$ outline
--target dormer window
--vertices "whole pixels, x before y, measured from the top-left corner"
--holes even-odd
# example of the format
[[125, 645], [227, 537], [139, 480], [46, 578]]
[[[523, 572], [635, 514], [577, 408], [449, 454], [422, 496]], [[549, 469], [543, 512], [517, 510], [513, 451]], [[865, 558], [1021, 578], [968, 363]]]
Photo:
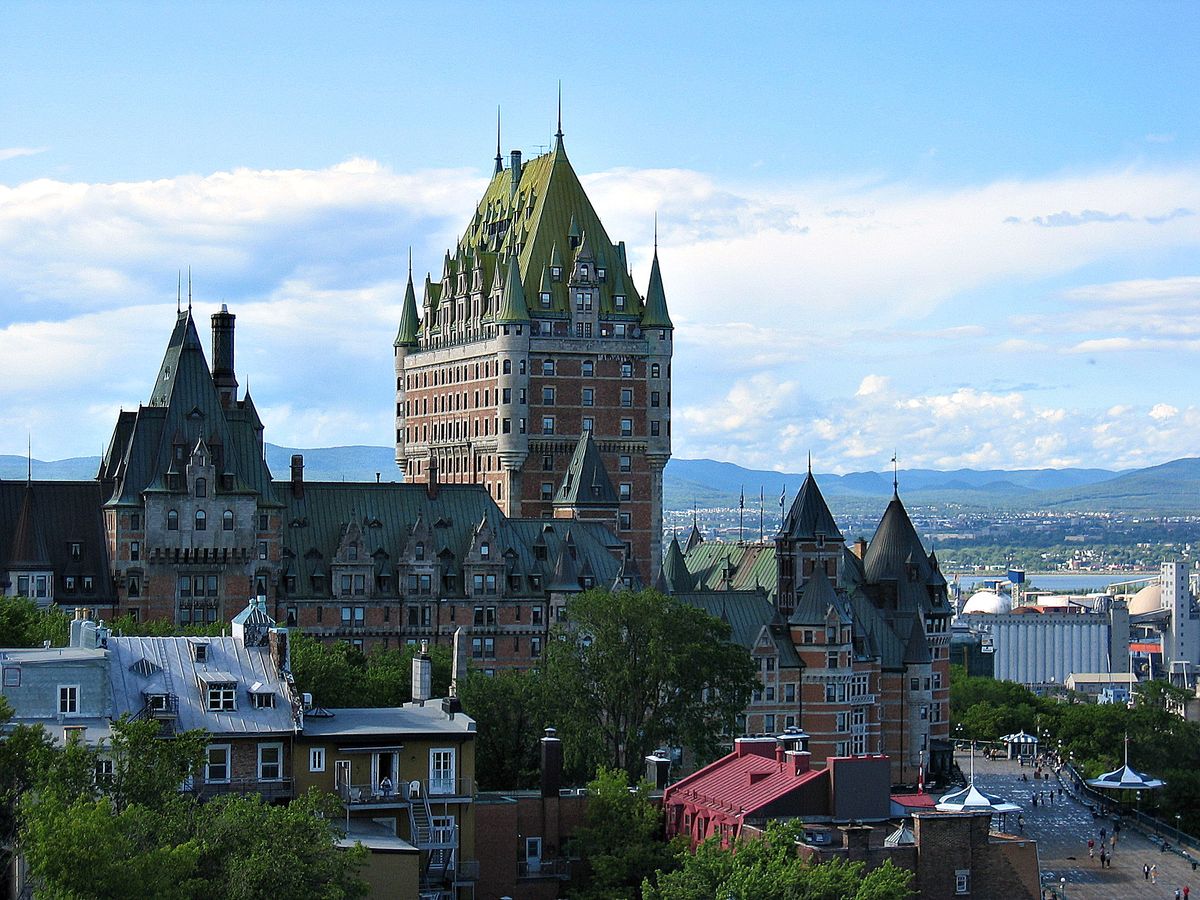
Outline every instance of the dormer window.
[[580, 264], [580, 277], [585, 279], [589, 277], [589, 268], [587, 264]]
[[596, 273], [597, 279], [602, 282], [606, 280], [606, 269], [603, 267], [598, 267]]
[[205, 498], [207, 495], [207, 482], [205, 478], [201, 477], [196, 479], [195, 484], [195, 496], [198, 498]]
[[194, 662], [207, 662], [208, 658], [208, 650], [209, 646], [207, 642], [201, 641], [190, 642]]
[[207, 707], [208, 711], [236, 711], [236, 684], [232, 682], [209, 682], [206, 686]]
[[262, 685], [256, 683], [250, 690], [251, 705], [255, 709], [271, 709], [275, 707], [276, 694], [274, 692], [264, 689]]
[[480, 554], [481, 558], [485, 559], [489, 558], [490, 554], [490, 547], [489, 543], [485, 541], [480, 546]]
[[626, 299], [624, 294], [616, 294], [614, 297], [614, 306], [617, 311], [625, 311]]
[[551, 276], [554, 281], [560, 281], [562, 274], [562, 268], [559, 266], [552, 266], [550, 272], [551, 270]]
[[415, 546], [414, 555], [416, 560], [421, 561], [425, 560], [425, 546], [423, 542], [417, 542]]
[[551, 296], [550, 292], [540, 292], [540, 301], [543, 308], [549, 308], [551, 304]]
[[79, 560], [81, 556], [81, 543], [77, 542], [71, 542], [70, 547], [70, 555], [72, 560]]
[[359, 555], [358, 544], [351, 544], [348, 548], [348, 559], [351, 561], [357, 561]]

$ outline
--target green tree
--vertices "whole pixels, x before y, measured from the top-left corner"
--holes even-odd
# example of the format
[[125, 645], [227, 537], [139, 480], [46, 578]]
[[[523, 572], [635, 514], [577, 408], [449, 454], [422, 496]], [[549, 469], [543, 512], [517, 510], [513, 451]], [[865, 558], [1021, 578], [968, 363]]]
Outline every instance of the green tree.
[[[315, 703], [328, 708], [397, 706], [411, 700], [411, 660], [420, 651], [416, 645], [409, 645], [399, 649], [378, 648], [368, 655], [344, 641], [326, 644], [312, 637], [291, 631], [291, 666], [299, 691], [312, 693]], [[435, 696], [447, 696], [451, 676], [451, 650], [448, 646], [438, 645], [429, 648], [432, 665], [432, 689]]]
[[652, 590], [609, 592], [596, 589], [579, 594], [567, 603], [567, 623], [556, 626], [542, 665], [547, 682], [554, 685], [554, 708], [568, 757], [576, 771], [594, 772], [599, 765], [615, 766], [636, 777], [646, 755], [662, 745], [686, 747], [702, 759], [715, 755], [723, 735], [732, 733], [757, 681], [755, 668], [746, 649], [731, 643], [728, 624], [698, 609]]
[[905, 900], [912, 895], [911, 885], [912, 873], [893, 865], [890, 860], [868, 873], [861, 862], [847, 863], [840, 860], [811, 864], [796, 854], [796, 844], [803, 830], [800, 822], [770, 822], [761, 837], [737, 842], [733, 848], [722, 847], [715, 837], [700, 845], [694, 853], [680, 853], [678, 871], [661, 871], [644, 881], [642, 890], [645, 900]]
[[0, 596], [0, 647], [16, 648], [41, 646], [45, 641], [50, 641], [51, 646], [65, 646], [69, 636], [69, 619], [65, 612], [54, 605], [44, 609], [38, 607], [35, 601], [25, 597]]
[[528, 788], [538, 784], [540, 769], [539, 741], [545, 728], [552, 724], [545, 692], [547, 684], [539, 670], [504, 670], [493, 676], [473, 671], [459, 687], [459, 694], [466, 713], [477, 721], [476, 770], [479, 787], [486, 790]]
[[658, 871], [668, 871], [676, 867], [678, 854], [686, 848], [686, 840], [666, 843], [662, 838], [662, 812], [650, 801], [650, 784], [643, 782], [631, 789], [624, 770], [602, 768], [588, 785], [589, 797], [585, 823], [576, 833], [570, 844], [571, 851], [581, 856], [588, 869], [586, 884], [573, 887], [569, 895], [578, 900], [601, 900], [636, 897], [644, 879]]

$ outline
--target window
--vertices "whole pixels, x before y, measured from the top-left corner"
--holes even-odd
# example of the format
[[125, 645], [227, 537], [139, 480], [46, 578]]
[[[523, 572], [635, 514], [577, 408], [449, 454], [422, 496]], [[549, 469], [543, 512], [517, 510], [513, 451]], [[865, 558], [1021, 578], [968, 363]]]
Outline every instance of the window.
[[65, 590], [69, 593], [74, 593], [76, 589], [76, 580], [75, 576], [65, 576]]
[[619, 513], [619, 526], [621, 530], [629, 530], [631, 527], [631, 513], [623, 511]]
[[269, 528], [269, 514], [262, 513], [264, 514], [259, 514], [258, 521], [258, 530], [263, 531], [267, 531]]
[[309, 766], [310, 772], [325, 772], [325, 765], [326, 753], [324, 747], [312, 747], [309, 751]]
[[230, 510], [225, 510], [222, 515], [222, 527], [224, 531], [234, 531], [234, 513]]
[[959, 895], [970, 894], [970, 870], [956, 870], [955, 875], [955, 893]]
[[131, 513], [130, 518], [130, 526], [131, 530], [139, 530], [141, 526], [140, 521], [140, 513]]
[[251, 703], [253, 708], [258, 709], [269, 709], [275, 707], [275, 694], [272, 692], [266, 692], [260, 691], [251, 693]]
[[651, 363], [651, 377], [656, 378], [660, 377], [661, 367], [659, 363]]
[[140, 541], [132, 541], [130, 544], [130, 561], [140, 561]]
[[553, 471], [553, 459], [552, 455], [547, 454], [542, 456], [542, 471]]
[[449, 748], [434, 748], [429, 750], [429, 772], [428, 793], [432, 795], [437, 794], [444, 795], [453, 793], [455, 789], [456, 761], [456, 752], [454, 747]]
[[633, 432], [633, 423], [632, 419], [620, 419], [620, 435], [627, 437], [632, 436]]
[[264, 560], [268, 559], [268, 542], [264, 541], [260, 541], [258, 545], [259, 559]]
[[582, 376], [587, 377], [592, 377], [594, 374], [594, 362], [591, 360], [584, 360], [582, 364], [581, 371]]
[[360, 606], [358, 607], [354, 607], [354, 624], [357, 626], [363, 626], [365, 619], [365, 608]]
[[487, 541], [481, 543], [480, 548], [480, 554], [481, 558], [485, 559], [489, 558], [490, 554], [490, 545]]
[[629, 378], [633, 377], [633, 366], [632, 362], [621, 362], [621, 377], [625, 378]]
[[616, 294], [614, 297], [614, 306], [617, 311], [624, 311], [626, 303], [624, 294]]
[[206, 530], [206, 514], [204, 510], [197, 510], [195, 514], [195, 522], [194, 527], [196, 531], [202, 531]]
[[542, 649], [542, 637], [530, 637], [530, 658], [540, 658]]
[[839, 668], [839, 653], [836, 651], [827, 651], [826, 668]]
[[542, 374], [551, 376], [555, 374], [555, 365], [553, 359], [546, 359], [542, 361]]
[[550, 292], [540, 292], [540, 300], [542, 308], [549, 308], [551, 304], [551, 296]]
[[207, 495], [207, 482], [205, 478], [201, 477], [195, 480], [195, 496], [198, 498], [205, 498]]
[[206, 755], [204, 777], [205, 783], [228, 783], [230, 779], [230, 745], [211, 745], [207, 748]]
[[586, 407], [590, 407], [594, 405], [594, 389], [588, 388], [584, 388], [582, 391], [582, 395], [581, 404]]
[[507, 434], [511, 433], [511, 418], [504, 418], [501, 423], [502, 427], [502, 433]]
[[3, 670], [3, 678], [2, 685], [5, 687], [20, 687], [21, 683], [21, 672], [20, 668], [14, 667], [5, 667]]
[[136, 597], [140, 596], [140, 578], [136, 575], [130, 575], [128, 578], [128, 595], [131, 597]]
[[70, 715], [78, 714], [78, 703], [79, 685], [60, 685], [58, 689], [59, 700], [58, 707], [59, 714]]
[[632, 457], [627, 455], [623, 455], [619, 457], [619, 471], [623, 473], [631, 472], [632, 468]]
[[620, 393], [620, 406], [628, 408], [633, 406], [633, 393], [632, 389], [622, 389]]
[[651, 402], [650, 403], [651, 407], [655, 407], [655, 408], [660, 406], [660, 392], [656, 391], [652, 391], [650, 398]]
[[210, 683], [207, 689], [207, 707], [209, 711], [234, 711], [236, 707], [236, 685], [232, 683]]
[[551, 387], [543, 387], [542, 398], [543, 405], [555, 405], [555, 388]]
[[660, 435], [660, 422], [657, 420], [652, 420], [650, 423], [650, 434], [652, 437], [656, 437]]
[[554, 417], [543, 417], [542, 422], [542, 435], [553, 435], [555, 432], [555, 421]]
[[920, 682], [919, 678], [914, 677], [910, 679], [910, 690], [915, 692], [919, 690]]
[[260, 743], [258, 747], [258, 781], [278, 781], [283, 779], [283, 743]]
[[796, 698], [796, 687], [794, 683], [788, 683], [784, 685], [784, 702], [790, 703], [794, 703]]
[[552, 500], [554, 491], [554, 486], [552, 482], [541, 482], [541, 491], [540, 495], [542, 501], [548, 501]]
[[594, 431], [594, 417], [583, 417], [582, 422], [582, 431], [589, 432]]
[[506, 358], [502, 362], [502, 374], [511, 374], [511, 359]]
[[631, 483], [621, 483], [619, 487], [619, 499], [622, 501], [628, 501], [631, 499], [632, 487]]
[[167, 516], [167, 529], [170, 531], [177, 531], [179, 528], [179, 516], [176, 510], [173, 509], [168, 511]]
[[425, 557], [425, 546], [423, 542], [416, 542], [414, 550], [414, 556], [416, 560], [423, 561]]

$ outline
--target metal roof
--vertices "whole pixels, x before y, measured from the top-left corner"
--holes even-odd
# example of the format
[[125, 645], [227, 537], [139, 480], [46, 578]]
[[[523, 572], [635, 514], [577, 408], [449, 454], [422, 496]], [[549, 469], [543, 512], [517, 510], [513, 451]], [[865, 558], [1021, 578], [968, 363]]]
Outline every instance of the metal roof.
[[392, 735], [422, 736], [427, 735], [461, 735], [474, 734], [476, 727], [475, 720], [460, 711], [451, 718], [443, 711], [438, 701], [429, 701], [423, 706], [412, 704], [388, 708], [340, 708], [325, 710], [329, 715], [306, 716], [303, 732], [307, 738], [362, 737], [378, 737]]
[[[187, 638], [157, 637], [109, 637], [108, 645], [115, 717], [124, 712], [135, 714], [144, 707], [146, 691], [173, 693], [178, 699], [177, 727], [181, 730], [203, 729], [214, 735], [263, 734], [291, 734], [296, 731], [287, 686], [274, 667], [268, 646], [245, 647], [240, 639], [229, 637], [207, 638], [206, 662], [198, 662], [193, 659], [192, 641]], [[231, 711], [209, 711], [203, 683], [232, 680], [237, 686], [236, 709]], [[257, 682], [262, 682], [258, 692], [274, 692], [279, 698], [274, 708], [253, 708], [248, 691]], [[147, 659], [159, 667], [160, 671], [146, 678], [132, 670], [141, 659]]]

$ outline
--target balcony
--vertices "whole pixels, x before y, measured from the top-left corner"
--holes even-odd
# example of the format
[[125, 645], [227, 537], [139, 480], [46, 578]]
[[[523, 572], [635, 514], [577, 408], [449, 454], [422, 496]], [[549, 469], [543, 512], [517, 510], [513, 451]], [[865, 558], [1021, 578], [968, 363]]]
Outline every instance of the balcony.
[[339, 784], [336, 791], [343, 803], [352, 808], [376, 806], [400, 806], [409, 804], [415, 795], [418, 799], [423, 796], [433, 802], [455, 801], [474, 798], [475, 788], [472, 778], [447, 778], [416, 782], [417, 790], [413, 792], [413, 782], [402, 782], [386, 794], [371, 784]]
[[518, 878], [525, 879], [557, 878], [565, 880], [570, 878], [571, 870], [571, 860], [564, 858], [544, 859], [536, 861], [519, 861], [518, 866]]
[[231, 794], [246, 794], [257, 793], [267, 802], [287, 801], [293, 799], [295, 795], [293, 779], [289, 777], [277, 780], [263, 781], [252, 778], [236, 778], [226, 782], [195, 782], [190, 789], [200, 800], [207, 800], [219, 796]]

